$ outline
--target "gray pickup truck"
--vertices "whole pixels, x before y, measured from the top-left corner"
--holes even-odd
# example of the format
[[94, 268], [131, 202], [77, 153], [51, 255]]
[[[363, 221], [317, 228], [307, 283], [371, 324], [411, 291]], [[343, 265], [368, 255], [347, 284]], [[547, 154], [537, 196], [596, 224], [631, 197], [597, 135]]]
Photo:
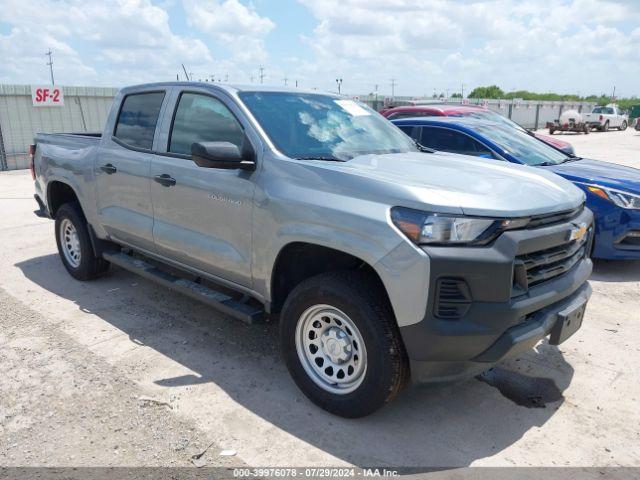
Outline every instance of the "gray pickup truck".
[[590, 293], [592, 213], [584, 207], [584, 194], [568, 182], [552, 174], [527, 167], [453, 154], [426, 152], [383, 117], [362, 104], [334, 95], [308, 91], [174, 82], [125, 88], [117, 95], [102, 134], [38, 134], [33, 147], [32, 169], [40, 214], [54, 219], [57, 244], [64, 267], [78, 280], [91, 280], [105, 273], [112, 263], [210, 304], [227, 315], [249, 322], [278, 318], [282, 355], [296, 384], [314, 403], [345, 418], [367, 415], [392, 399], [410, 379], [417, 382], [450, 381], [472, 376], [548, 337], [551, 344], [559, 344], [579, 329]]

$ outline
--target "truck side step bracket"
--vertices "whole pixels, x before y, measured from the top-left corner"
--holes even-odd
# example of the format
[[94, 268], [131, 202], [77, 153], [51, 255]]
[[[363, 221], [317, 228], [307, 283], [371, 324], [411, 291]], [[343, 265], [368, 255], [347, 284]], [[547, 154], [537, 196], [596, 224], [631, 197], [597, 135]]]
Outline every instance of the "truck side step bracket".
[[106, 252], [102, 255], [106, 260], [122, 268], [133, 272], [143, 277], [156, 282], [170, 289], [181, 293], [203, 302], [224, 314], [250, 324], [259, 323], [264, 320], [264, 311], [257, 307], [233, 298], [227, 294], [205, 286], [199, 283], [170, 274], [139, 258], [134, 257], [125, 253]]

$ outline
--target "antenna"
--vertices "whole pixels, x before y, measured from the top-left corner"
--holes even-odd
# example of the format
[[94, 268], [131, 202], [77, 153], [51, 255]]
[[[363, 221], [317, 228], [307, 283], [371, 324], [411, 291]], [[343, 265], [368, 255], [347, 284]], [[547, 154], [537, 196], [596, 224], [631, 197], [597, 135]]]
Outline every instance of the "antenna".
[[185, 67], [184, 64], [181, 64], [187, 81], [191, 80], [190, 79]]
[[48, 52], [45, 53], [45, 55], [49, 57], [49, 62], [46, 64], [50, 67], [50, 71], [51, 81], [52, 85], [55, 85], [54, 79], [53, 66], [52, 56], [52, 52], [49, 48]]

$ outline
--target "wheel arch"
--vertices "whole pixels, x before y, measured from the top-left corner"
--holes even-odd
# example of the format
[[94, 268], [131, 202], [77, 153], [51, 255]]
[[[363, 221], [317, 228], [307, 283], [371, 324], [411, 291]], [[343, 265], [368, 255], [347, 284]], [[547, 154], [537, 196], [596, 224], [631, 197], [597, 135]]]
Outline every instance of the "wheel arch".
[[84, 212], [78, 195], [75, 189], [67, 182], [55, 179], [49, 182], [47, 185], [46, 197], [48, 210], [51, 217], [54, 218], [57, 212], [62, 205], [66, 203], [75, 202], [80, 205], [80, 209]]
[[292, 241], [281, 248], [276, 257], [269, 281], [269, 292], [270, 300], [269, 309], [271, 313], [279, 313], [290, 292], [302, 281], [322, 273], [345, 270], [359, 270], [368, 273], [384, 294], [387, 301], [391, 302], [386, 288], [379, 274], [371, 264], [357, 256], [347, 252], [315, 243], [304, 241]]

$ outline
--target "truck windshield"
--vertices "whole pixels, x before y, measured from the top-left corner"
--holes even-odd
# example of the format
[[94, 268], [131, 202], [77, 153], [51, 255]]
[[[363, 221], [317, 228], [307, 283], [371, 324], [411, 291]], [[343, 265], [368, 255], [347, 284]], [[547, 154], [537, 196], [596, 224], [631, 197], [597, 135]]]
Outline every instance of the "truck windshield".
[[329, 95], [285, 92], [241, 92], [239, 96], [277, 148], [288, 157], [299, 159], [340, 160], [345, 161], [361, 155], [413, 152], [418, 151], [413, 141], [401, 131], [373, 110], [357, 102]]
[[563, 163], [570, 159], [567, 155], [559, 151], [530, 135], [524, 131], [499, 125], [482, 125], [475, 127], [477, 131], [490, 140], [504, 149], [509, 153], [525, 164], [530, 166], [553, 165]]

